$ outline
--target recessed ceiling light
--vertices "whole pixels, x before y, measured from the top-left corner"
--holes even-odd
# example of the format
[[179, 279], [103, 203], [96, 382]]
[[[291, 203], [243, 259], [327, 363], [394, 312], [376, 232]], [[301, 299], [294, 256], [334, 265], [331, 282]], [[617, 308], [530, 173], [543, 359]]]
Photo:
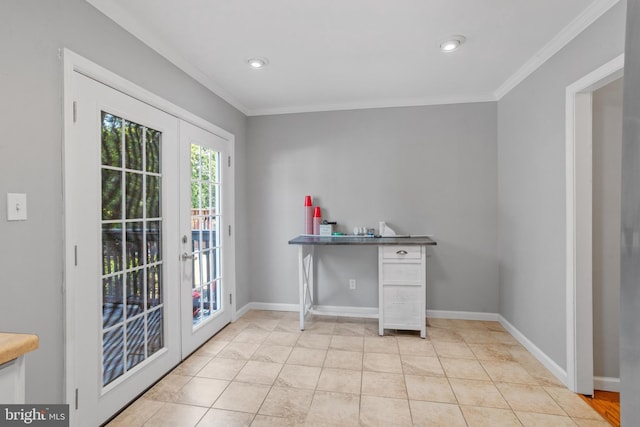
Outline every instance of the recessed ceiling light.
[[259, 69], [263, 68], [267, 66], [269, 62], [266, 58], [259, 57], [255, 57], [247, 60], [247, 62], [252, 69]]
[[443, 52], [452, 52], [456, 50], [464, 43], [466, 39], [464, 36], [456, 35], [457, 36], [452, 36], [447, 40], [440, 44], [440, 47]]

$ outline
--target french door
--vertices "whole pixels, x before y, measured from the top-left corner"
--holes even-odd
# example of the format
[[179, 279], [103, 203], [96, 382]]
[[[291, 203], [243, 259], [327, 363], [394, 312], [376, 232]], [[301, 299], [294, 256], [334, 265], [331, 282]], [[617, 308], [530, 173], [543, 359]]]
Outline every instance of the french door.
[[177, 153], [179, 120], [174, 117], [74, 71], [73, 84], [75, 115], [71, 136], [65, 146], [65, 230], [67, 291], [72, 293], [72, 324], [67, 326], [67, 339], [75, 343], [74, 352], [66, 356], [74, 359], [76, 398], [72, 410], [73, 425], [95, 425], [106, 420], [180, 361], [180, 294], [178, 248], [178, 206], [179, 198]]
[[184, 358], [230, 321], [232, 312], [231, 287], [233, 268], [230, 262], [230, 221], [233, 205], [231, 194], [231, 182], [229, 145], [224, 138], [185, 122], [180, 122], [180, 207], [181, 253], [182, 266], [181, 270], [182, 294], [188, 296], [182, 300], [182, 354]]
[[[233, 136], [139, 89], [131, 89], [148, 102], [143, 102], [71, 69], [64, 94], [73, 98], [73, 119], [66, 118], [64, 155], [66, 326], [66, 394], [70, 409], [71, 427], [101, 424], [160, 378], [230, 321], [236, 309], [231, 297], [235, 287], [234, 241], [231, 233], [234, 201], [232, 168]], [[151, 106], [156, 103], [203, 126], [198, 127]], [[101, 70], [112, 81], [113, 76]]]

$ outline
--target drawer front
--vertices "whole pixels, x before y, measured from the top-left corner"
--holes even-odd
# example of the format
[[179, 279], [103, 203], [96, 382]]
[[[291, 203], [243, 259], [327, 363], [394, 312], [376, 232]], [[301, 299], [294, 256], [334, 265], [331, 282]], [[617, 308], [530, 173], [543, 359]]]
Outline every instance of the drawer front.
[[422, 300], [424, 296], [419, 286], [383, 286], [383, 309], [384, 325], [398, 329], [419, 327], [425, 322], [425, 315]]
[[384, 259], [413, 259], [417, 260], [421, 258], [422, 254], [422, 247], [413, 245], [401, 246], [394, 246], [382, 246]]
[[384, 262], [382, 265], [382, 284], [410, 284], [419, 285], [422, 283], [424, 275], [424, 266], [420, 263], [400, 263]]

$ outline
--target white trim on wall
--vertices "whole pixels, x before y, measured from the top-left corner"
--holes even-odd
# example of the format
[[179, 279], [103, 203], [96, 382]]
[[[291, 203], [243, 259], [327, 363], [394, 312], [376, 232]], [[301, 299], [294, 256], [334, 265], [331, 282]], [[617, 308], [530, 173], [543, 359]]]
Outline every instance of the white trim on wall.
[[233, 134], [207, 121], [161, 97], [125, 79], [103, 67], [85, 58], [66, 48], [64, 50], [65, 70], [78, 72], [84, 75], [132, 97], [138, 100], [214, 134], [232, 143], [235, 139]]
[[582, 13], [572, 21], [493, 92], [481, 94], [467, 94], [455, 97], [437, 98], [381, 100], [369, 103], [304, 105], [291, 108], [251, 109], [247, 107], [212, 78], [201, 71], [187, 60], [177, 51], [164, 42], [150, 29], [124, 11], [120, 6], [109, 0], [87, 0], [87, 2], [158, 53], [227, 102], [248, 116], [268, 115], [358, 109], [435, 105], [460, 103], [489, 102], [499, 100], [530, 75], [601, 16], [621, 0], [596, 0]]
[[499, 100], [529, 76], [571, 41], [600, 17], [619, 2], [619, 0], [598, 0], [591, 4], [588, 8], [561, 31], [502, 84], [494, 93], [495, 100]]
[[[378, 307], [361, 307], [339, 306], [321, 306], [315, 307], [315, 314], [325, 315], [351, 317], [378, 318]], [[499, 321], [500, 317], [498, 313], [475, 312], [459, 311], [433, 310], [426, 310], [426, 317], [449, 319], [491, 321]], [[251, 302], [239, 309], [236, 314], [236, 318], [239, 318], [250, 310], [290, 311], [295, 312], [299, 312], [299, 304], [290, 304]]]
[[[434, 310], [426, 310], [427, 317], [435, 318], [464, 320], [497, 321], [521, 344], [539, 361], [560, 381], [565, 384], [567, 380], [567, 372], [563, 369], [550, 357], [539, 348], [501, 315], [497, 313], [474, 312], [458, 311]], [[364, 307], [320, 306], [320, 310], [326, 312], [325, 314], [355, 317], [372, 317], [377, 318], [377, 308], [373, 307]], [[299, 304], [289, 304], [271, 303], [251, 302], [242, 307], [236, 314], [237, 319], [251, 310], [261, 310], [299, 312]], [[618, 379], [606, 378], [602, 378], [602, 381], [612, 385]], [[362, 316], [357, 313], [375, 313], [373, 316]]]
[[427, 318], [431, 317], [432, 318], [453, 319], [460, 320], [467, 320], [490, 321], [499, 321], [500, 315], [497, 313], [475, 312], [457, 311], [435, 310], [426, 310]]
[[496, 102], [494, 94], [490, 93], [485, 94], [443, 97], [437, 98], [433, 97], [425, 98], [414, 98], [364, 102], [350, 103], [328, 104], [305, 105], [292, 107], [257, 109], [249, 110], [247, 116], [254, 116], [273, 115], [333, 111], [356, 110], [382, 108], [407, 107], [471, 103]]
[[613, 392], [620, 392], [620, 378], [604, 377], [594, 377], [594, 386], [596, 390], [599, 390]]
[[501, 315], [499, 317], [499, 321], [503, 327], [539, 361], [559, 380], [564, 384], [566, 384], [567, 378], [567, 372], [563, 369], [550, 357], [539, 348], [514, 326]]
[[129, 14], [119, 5], [115, 2], [107, 0], [85, 0], [90, 4], [117, 24], [144, 43], [215, 94], [246, 115], [249, 111], [239, 100], [220, 85], [194, 66], [181, 55], [180, 52], [170, 46], [159, 38], [155, 32]]
[[[376, 307], [361, 307], [339, 306], [326, 306], [322, 305], [314, 307], [314, 314], [330, 316], [356, 317], [371, 318], [377, 318], [378, 308]], [[299, 312], [299, 304], [264, 303], [261, 302], [251, 302], [242, 307], [237, 313], [237, 318], [251, 310], [283, 311], [294, 312]]]
[[565, 150], [566, 154], [566, 298], [567, 358], [566, 385], [572, 391], [587, 394], [593, 394], [593, 358], [592, 275], [591, 243], [592, 226], [591, 215], [592, 211], [591, 190], [592, 173], [591, 166], [591, 94], [595, 90], [622, 76], [624, 63], [624, 54], [622, 54], [567, 87], [566, 98]]

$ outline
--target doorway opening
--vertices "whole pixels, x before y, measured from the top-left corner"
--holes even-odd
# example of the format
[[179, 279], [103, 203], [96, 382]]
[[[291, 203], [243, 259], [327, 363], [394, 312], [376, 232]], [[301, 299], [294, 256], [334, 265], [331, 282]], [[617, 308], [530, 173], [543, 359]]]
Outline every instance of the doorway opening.
[[590, 396], [594, 394], [593, 284], [593, 98], [593, 92], [622, 77], [623, 73], [624, 55], [620, 55], [567, 87], [566, 92], [566, 239], [566, 267], [567, 339], [567, 387], [574, 392]]

